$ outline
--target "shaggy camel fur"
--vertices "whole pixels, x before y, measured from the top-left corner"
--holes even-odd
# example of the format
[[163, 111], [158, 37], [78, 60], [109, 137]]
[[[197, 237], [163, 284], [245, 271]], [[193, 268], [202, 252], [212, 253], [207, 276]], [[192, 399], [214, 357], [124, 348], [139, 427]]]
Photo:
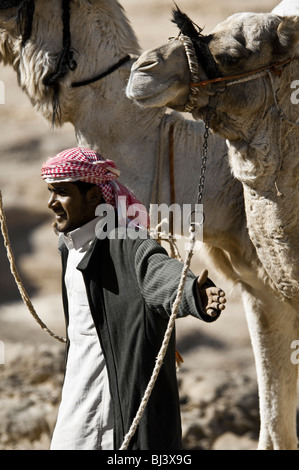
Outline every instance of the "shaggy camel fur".
[[[90, 78], [106, 70], [127, 54], [140, 54], [138, 43], [120, 4], [114, 0], [72, 0], [70, 20], [71, 43], [77, 67], [59, 79], [60, 123], [69, 122], [73, 124], [79, 145], [87, 146], [99, 151], [106, 157], [115, 160], [120, 167], [122, 179], [147, 206], [151, 202], [170, 203], [169, 167], [168, 162], [170, 129], [173, 125], [173, 132], [176, 204], [196, 203], [204, 130], [204, 123], [186, 120], [176, 112], [169, 114], [164, 109], [143, 110], [127, 99], [124, 92], [134, 58], [106, 77], [88, 86], [73, 88], [71, 83]], [[218, 270], [241, 286], [245, 311], [249, 318], [262, 318], [269, 311], [279, 320], [283, 305], [279, 299], [275, 299], [265, 280], [265, 274], [247, 232], [242, 186], [240, 182], [233, 178], [227, 160], [227, 148], [225, 140], [211, 134], [209, 138], [209, 158], [206, 172], [203, 202], [205, 211], [204, 246]], [[55, 67], [62, 43], [61, 0], [36, 0], [31, 35], [24, 45], [16, 24], [16, 9], [0, 10], [0, 61], [13, 67], [18, 75], [20, 85], [36, 110], [42, 113], [47, 120], [52, 121], [52, 88], [44, 85], [43, 80]], [[281, 416], [284, 412], [284, 407], [289, 398], [284, 389], [276, 386], [277, 371], [272, 368], [268, 374], [263, 393], [264, 401], [271, 402], [276, 411], [273, 415], [274, 441], [276, 435], [289, 442], [288, 434], [281, 427]], [[161, 183], [159, 192], [154, 191], [157, 173]], [[257, 357], [258, 367], [264, 367], [267, 359]], [[157, 166], [161, 166], [162, 172], [157, 172]]]
[[[249, 13], [235, 14], [217, 26], [207, 37], [183, 14], [178, 9], [173, 16], [183, 33], [193, 40], [199, 64], [199, 81], [236, 75], [235, 79], [218, 80], [197, 85], [197, 95], [193, 117], [205, 120], [214, 132], [228, 140], [230, 164], [234, 175], [243, 184], [246, 212], [249, 234], [267, 274], [272, 281], [273, 292], [285, 302], [277, 308], [262, 310], [256, 315], [248, 315], [248, 321], [256, 358], [260, 395], [261, 419], [260, 448], [273, 449], [293, 449], [297, 448], [296, 423], [296, 402], [298, 367], [290, 359], [291, 347], [299, 337], [299, 246], [298, 191], [299, 175], [298, 171], [299, 117], [298, 99], [294, 89], [298, 88], [299, 59], [299, 16], [282, 17], [274, 14], [257, 14]], [[190, 72], [185, 49], [181, 40], [174, 40], [154, 50], [146, 51], [133, 66], [126, 95], [144, 107], [152, 108], [166, 105], [177, 110], [183, 110], [188, 98], [190, 87]], [[294, 61], [258, 74], [243, 77], [242, 73], [257, 70], [266, 65], [283, 62], [291, 57]], [[290, 3], [285, 1], [275, 10], [283, 12]]]

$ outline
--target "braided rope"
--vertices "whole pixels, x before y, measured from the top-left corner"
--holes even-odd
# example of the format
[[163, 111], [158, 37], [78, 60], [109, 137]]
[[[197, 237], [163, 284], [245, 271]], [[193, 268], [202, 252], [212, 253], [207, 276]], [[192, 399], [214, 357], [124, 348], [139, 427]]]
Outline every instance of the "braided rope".
[[199, 82], [199, 67], [197, 58], [192, 41], [189, 37], [181, 34], [177, 38], [182, 42], [184, 46], [189, 68], [190, 74], [190, 91], [187, 103], [186, 103], [184, 108], [184, 112], [191, 112], [195, 108], [199, 91], [197, 87], [192, 84]]
[[0, 215], [1, 231], [4, 239], [4, 243], [7, 253], [7, 255], [10, 265], [11, 272], [14, 278], [18, 288], [21, 296], [25, 304], [28, 308], [30, 313], [43, 330], [47, 332], [51, 336], [61, 342], [65, 343], [66, 339], [52, 332], [43, 322], [39, 317], [36, 312], [28, 295], [21, 280], [20, 276], [16, 267], [15, 261], [10, 242], [8, 232], [6, 218], [3, 207], [2, 196], [1, 189], [0, 191]]
[[190, 73], [190, 87], [189, 96], [184, 108], [184, 112], [191, 112], [195, 108], [199, 91], [198, 87], [193, 85], [198, 83], [200, 79], [199, 69], [199, 65], [195, 50], [193, 44], [191, 40], [188, 36], [181, 34], [177, 35], [179, 36], [169, 38], [169, 41], [177, 40], [181, 41], [184, 47]]

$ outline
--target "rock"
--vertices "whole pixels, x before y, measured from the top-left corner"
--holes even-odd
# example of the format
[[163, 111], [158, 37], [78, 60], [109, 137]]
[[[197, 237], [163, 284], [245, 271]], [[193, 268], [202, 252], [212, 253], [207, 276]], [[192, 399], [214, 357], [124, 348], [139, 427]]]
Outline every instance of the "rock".
[[185, 449], [212, 449], [216, 441], [224, 434], [228, 433], [236, 436], [237, 439], [246, 434], [250, 434], [253, 440], [257, 440], [259, 429], [259, 422], [258, 399], [256, 380], [250, 376], [244, 375], [230, 371], [216, 376], [200, 377], [193, 379], [193, 385], [190, 384], [190, 377], [182, 378], [180, 386], [181, 394], [183, 401], [181, 406], [182, 414], [183, 444]]
[[22, 346], [22, 350], [9, 362], [1, 366], [0, 373], [0, 398], [1, 402], [0, 415], [0, 450], [27, 449], [49, 449], [49, 444], [55, 421], [60, 398], [61, 387], [63, 378], [64, 352], [63, 346], [53, 344], [53, 346]]
[[225, 433], [216, 440], [213, 445], [213, 450], [257, 450], [257, 440], [252, 438], [250, 435], [238, 436], [232, 433]]

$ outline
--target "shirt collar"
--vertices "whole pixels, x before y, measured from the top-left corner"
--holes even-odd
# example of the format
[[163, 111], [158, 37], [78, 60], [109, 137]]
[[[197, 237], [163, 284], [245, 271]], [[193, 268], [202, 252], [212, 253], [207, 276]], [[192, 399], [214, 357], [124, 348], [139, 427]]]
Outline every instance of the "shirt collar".
[[65, 244], [69, 250], [72, 249], [78, 250], [78, 251], [82, 249], [94, 239], [96, 235], [96, 227], [97, 223], [101, 220], [101, 217], [96, 217], [84, 225], [66, 234], [60, 234], [63, 238]]

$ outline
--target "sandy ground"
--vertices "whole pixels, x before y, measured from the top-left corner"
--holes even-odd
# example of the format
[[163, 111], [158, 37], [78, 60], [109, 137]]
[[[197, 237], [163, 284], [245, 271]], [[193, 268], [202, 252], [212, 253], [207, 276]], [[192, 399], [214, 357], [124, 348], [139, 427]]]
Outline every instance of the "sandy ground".
[[[46, 207], [47, 194], [39, 176], [40, 165], [43, 160], [61, 150], [75, 144], [75, 140], [72, 127], [67, 125], [60, 130], [53, 131], [43, 118], [34, 112], [28, 99], [19, 89], [14, 72], [10, 69], [0, 66], [0, 79], [5, 85], [5, 104], [0, 104], [0, 185], [7, 214], [11, 238], [20, 272], [37, 311], [50, 328], [60, 334], [64, 334], [60, 293], [60, 261], [56, 252], [56, 237], [52, 233]], [[181, 369], [194, 373], [217, 375], [226, 371], [245, 372], [255, 377], [254, 361], [244, 312], [238, 291], [220, 278], [212, 270], [211, 275], [226, 291], [228, 300], [227, 309], [220, 320], [214, 326], [195, 323], [190, 319], [181, 320], [178, 324], [178, 347], [183, 354], [185, 363]], [[4, 344], [7, 365], [21, 344], [48, 344], [55, 341], [43, 332], [30, 316], [20, 299], [9, 270], [3, 247], [0, 247], [0, 339]], [[123, 0], [122, 2], [143, 49], [151, 48], [159, 45], [176, 32], [175, 26], [170, 23], [172, 0]], [[182, 0], [177, 2], [183, 10], [189, 13], [193, 20], [208, 31], [229, 15], [238, 11], [269, 11], [278, 3], [274, 0], [245, 0], [241, 2], [234, 0]], [[255, 448], [256, 442], [245, 442], [235, 440], [231, 443], [228, 436], [223, 446], [235, 448]]]

